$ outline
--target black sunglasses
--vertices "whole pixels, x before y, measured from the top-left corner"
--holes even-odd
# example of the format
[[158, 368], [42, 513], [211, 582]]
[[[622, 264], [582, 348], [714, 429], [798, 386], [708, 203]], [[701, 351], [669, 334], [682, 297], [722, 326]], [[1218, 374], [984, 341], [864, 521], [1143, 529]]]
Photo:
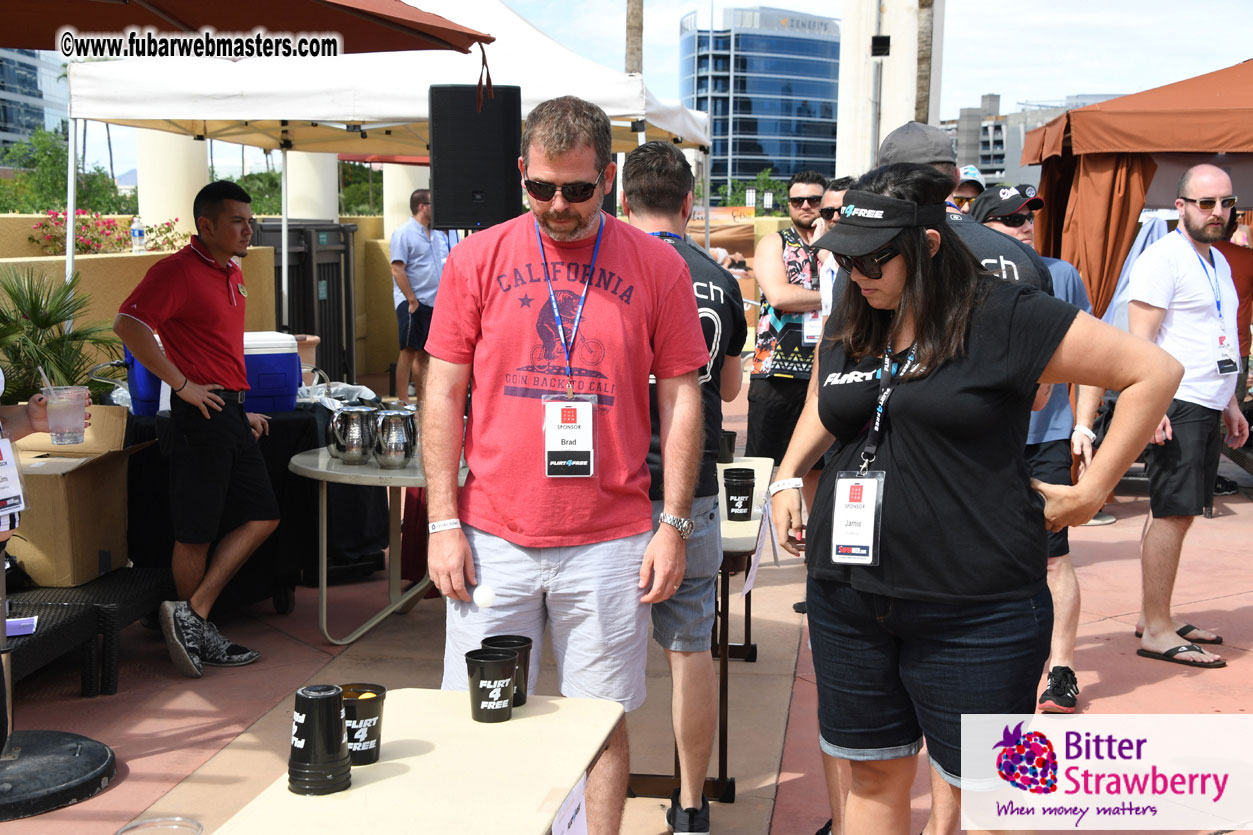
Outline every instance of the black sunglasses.
[[553, 200], [559, 187], [565, 200], [572, 204], [585, 202], [593, 196], [597, 187], [603, 178], [603, 168], [594, 182], [578, 182], [561, 185], [528, 179], [523, 181], [528, 194], [534, 199], [544, 202]]
[[1184, 197], [1178, 198], [1186, 202], [1195, 204], [1201, 209], [1205, 211], [1212, 211], [1220, 202], [1223, 209], [1230, 209], [1236, 206], [1238, 198], [1235, 195], [1221, 198], [1207, 198], [1195, 199]]
[[1016, 213], [1004, 216], [989, 218], [990, 221], [994, 221], [1010, 228], [1019, 228], [1029, 221], [1034, 222], [1034, 213]]
[[829, 222], [833, 220], [840, 208], [836, 207], [824, 207], [819, 209], [819, 213], [823, 220]]
[[832, 253], [839, 267], [847, 271], [851, 274], [854, 270], [867, 279], [879, 279], [882, 275], [882, 266], [893, 258], [900, 254], [900, 250], [896, 248], [894, 244], [890, 244], [876, 252], [861, 256], [850, 256], [838, 253]]
[[811, 206], [817, 206], [821, 203], [822, 195], [815, 195], [811, 196], [788, 197], [789, 204], [793, 207], [798, 208], [807, 203]]

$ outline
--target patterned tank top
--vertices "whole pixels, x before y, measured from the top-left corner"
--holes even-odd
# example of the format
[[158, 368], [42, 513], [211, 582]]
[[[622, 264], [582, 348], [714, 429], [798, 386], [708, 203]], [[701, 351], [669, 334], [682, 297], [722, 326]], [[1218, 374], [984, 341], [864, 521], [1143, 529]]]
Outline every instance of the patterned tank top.
[[[757, 324], [756, 347], [752, 363], [751, 378], [779, 377], [809, 380], [812, 371], [814, 346], [805, 345], [803, 339], [803, 314], [778, 311], [770, 304], [762, 292], [760, 313]], [[793, 227], [778, 233], [783, 241], [783, 260], [785, 275], [789, 283], [808, 289], [817, 289], [815, 259], [811, 251], [802, 241], [796, 229]]]

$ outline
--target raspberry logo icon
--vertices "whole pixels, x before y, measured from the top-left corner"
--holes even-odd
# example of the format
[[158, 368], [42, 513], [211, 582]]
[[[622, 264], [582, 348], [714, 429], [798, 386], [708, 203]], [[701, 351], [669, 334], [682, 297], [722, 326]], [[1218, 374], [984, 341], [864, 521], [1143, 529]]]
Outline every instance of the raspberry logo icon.
[[1023, 734], [1021, 721], [1012, 731], [1005, 725], [1002, 740], [992, 746], [999, 749], [996, 765], [999, 776], [1011, 785], [1024, 791], [1035, 794], [1048, 794], [1057, 790], [1057, 759], [1053, 745], [1043, 733], [1033, 731]]

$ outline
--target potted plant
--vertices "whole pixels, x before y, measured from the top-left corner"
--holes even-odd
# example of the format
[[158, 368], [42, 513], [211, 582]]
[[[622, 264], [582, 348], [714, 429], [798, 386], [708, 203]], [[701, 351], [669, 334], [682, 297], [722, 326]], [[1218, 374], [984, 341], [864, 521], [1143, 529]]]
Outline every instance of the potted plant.
[[54, 385], [89, 385], [96, 403], [114, 387], [98, 381], [88, 381], [88, 371], [97, 363], [119, 358], [120, 345], [108, 324], [79, 321], [89, 306], [89, 296], [78, 292], [79, 278], [77, 272], [68, 282], [52, 279], [30, 268], [18, 269], [10, 267], [0, 277], [0, 358], [6, 382], [0, 404], [16, 404], [27, 400], [43, 388], [38, 369], [41, 365]]

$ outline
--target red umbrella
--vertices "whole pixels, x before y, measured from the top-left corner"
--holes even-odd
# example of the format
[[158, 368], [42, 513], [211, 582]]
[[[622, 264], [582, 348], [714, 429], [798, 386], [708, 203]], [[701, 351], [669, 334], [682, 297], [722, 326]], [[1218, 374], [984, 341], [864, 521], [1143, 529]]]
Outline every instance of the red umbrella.
[[271, 33], [338, 33], [342, 38], [342, 51], [347, 53], [441, 49], [452, 49], [466, 54], [475, 43], [491, 43], [494, 38], [396, 0], [218, 0], [209, 3], [204, 0], [5, 0], [5, 23], [0, 32], [0, 47], [63, 51], [56, 34], [64, 27], [72, 27], [80, 33], [117, 33], [129, 27], [151, 27], [161, 33], [193, 33], [208, 27], [219, 33], [248, 33], [259, 27]]

